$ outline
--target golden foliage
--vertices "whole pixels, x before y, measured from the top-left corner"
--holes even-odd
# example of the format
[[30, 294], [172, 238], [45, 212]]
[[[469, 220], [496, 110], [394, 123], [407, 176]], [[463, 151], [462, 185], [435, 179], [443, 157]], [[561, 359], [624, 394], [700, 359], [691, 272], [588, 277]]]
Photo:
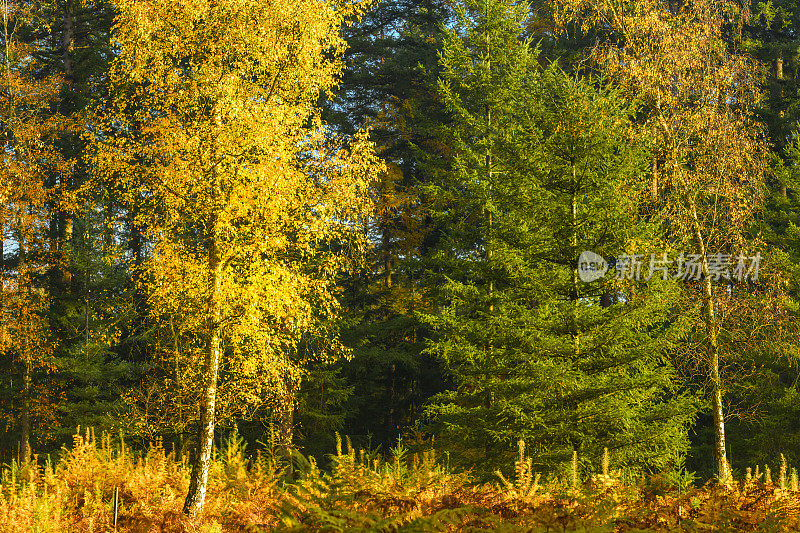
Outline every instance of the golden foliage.
[[[2, 7], [3, 59], [0, 80], [0, 209], [0, 253], [16, 255], [16, 261], [10, 268], [0, 260], [0, 354], [16, 358], [24, 369], [27, 383], [22, 386], [22, 395], [28, 397], [27, 409], [37, 425], [55, 421], [57, 407], [41, 399], [58, 397], [58, 392], [30, 385], [30, 374], [35, 371], [49, 371], [55, 366], [50, 356], [53, 348], [45, 313], [49, 304], [49, 297], [37, 279], [42, 277], [48, 265], [55, 259], [48, 236], [50, 210], [54, 204], [62, 205], [69, 202], [59, 186], [48, 187], [45, 180], [47, 176], [70, 174], [73, 161], [63, 157], [54, 141], [59, 134], [80, 128], [78, 121], [67, 119], [52, 110], [63, 81], [56, 75], [41, 77], [35, 48], [20, 41], [12, 30], [31, 17], [31, 6], [27, 3], [5, 2]], [[16, 411], [5, 424], [18, 430], [20, 414]]]
[[645, 130], [651, 132], [656, 159], [651, 193], [659, 198], [662, 211], [680, 232], [692, 227], [694, 215], [700, 217], [707, 244], [726, 245], [737, 244], [742, 230], [759, 207], [764, 193], [763, 179], [766, 149], [763, 133], [754, 120], [753, 109], [762, 97], [759, 85], [763, 75], [753, 59], [729, 46], [723, 34], [724, 27], [736, 27], [748, 14], [734, 2], [701, 1], [671, 11], [671, 3], [659, 0], [628, 2], [617, 0], [558, 0], [555, 5], [556, 18], [561, 24], [580, 19], [584, 29], [604, 26], [615, 38], [599, 44], [592, 51], [593, 59], [633, 97], [645, 104], [646, 118]]
[[110, 71], [112, 102], [98, 110], [97, 121], [104, 133], [96, 137], [96, 167], [104, 179], [116, 180], [126, 192], [126, 202], [154, 244], [146, 268], [152, 314], [163, 324], [173, 324], [164, 346], [180, 365], [198, 366], [210, 335], [219, 335], [225, 357], [222, 367], [227, 378], [219, 385], [222, 405], [251, 406], [299, 379], [301, 369], [289, 354], [300, 336], [337, 309], [334, 275], [349, 267], [364, 239], [356, 230], [358, 220], [370, 212], [368, 185], [381, 168], [364, 131], [351, 140], [336, 135], [321, 121], [316, 104], [321, 94], [332, 89], [342, 69], [340, 26], [364, 11], [366, 2], [224, 0], [219, 2], [121, 1], [114, 37], [120, 52]]

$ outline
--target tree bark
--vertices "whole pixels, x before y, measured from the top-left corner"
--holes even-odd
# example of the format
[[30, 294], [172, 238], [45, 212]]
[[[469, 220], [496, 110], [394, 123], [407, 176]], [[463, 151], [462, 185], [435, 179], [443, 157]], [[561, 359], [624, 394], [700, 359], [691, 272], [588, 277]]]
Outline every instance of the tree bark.
[[[183, 509], [184, 514], [194, 516], [202, 511], [205, 501], [215, 428], [215, 407], [220, 355], [220, 336], [221, 306], [220, 297], [222, 266], [219, 247], [218, 220], [221, 198], [221, 186], [216, 163], [212, 166], [211, 207], [208, 241], [208, 258], [207, 265], [209, 277], [208, 313], [207, 322], [207, 336], [203, 372], [205, 380], [201, 406], [197, 448], [193, 464], [189, 489]], [[220, 119], [218, 115], [216, 121], [219, 127]]]
[[[719, 346], [714, 306], [715, 302], [708, 266], [708, 255], [700, 221], [698, 216], [696, 200], [691, 196], [692, 192], [685, 181], [679, 177], [681, 199], [687, 209], [691, 214], [690, 233], [701, 259], [702, 282], [701, 287], [702, 314], [706, 332], [707, 340], [706, 349], [709, 374], [712, 390], [712, 406], [714, 425], [714, 438], [715, 458], [717, 475], [722, 482], [727, 482], [731, 479], [726, 447], [724, 414], [722, 400], [722, 383], [719, 371]], [[659, 105], [659, 117], [667, 145], [674, 149], [671, 131]], [[670, 165], [674, 172], [678, 166], [675, 157], [670, 160]]]
[[25, 332], [23, 342], [23, 377], [22, 400], [22, 409], [20, 425], [21, 427], [21, 442], [19, 459], [20, 463], [25, 464], [29, 462], [31, 457], [30, 435], [31, 431], [30, 414], [31, 400], [31, 360], [27, 337], [30, 332]]
[[709, 273], [707, 252], [695, 206], [692, 202], [692, 228], [695, 244], [701, 257], [701, 268], [703, 277], [701, 297], [703, 318], [706, 330], [709, 373], [712, 389], [712, 406], [714, 425], [714, 434], [716, 469], [719, 479], [725, 482], [730, 479], [730, 472], [726, 449], [725, 426], [722, 399], [722, 384], [719, 369], [719, 347], [714, 306], [715, 302]]
[[388, 290], [392, 287], [392, 266], [390, 248], [389, 225], [388, 221], [384, 221], [381, 225], [383, 245], [383, 259], [384, 265], [385, 285]]
[[291, 478], [294, 474], [292, 458], [293, 453], [294, 417], [294, 401], [297, 384], [289, 375], [283, 379], [285, 389], [283, 403], [278, 414], [278, 429], [280, 433], [277, 444], [283, 452], [287, 461], [288, 466], [287, 475]]
[[571, 290], [570, 299], [572, 303], [572, 310], [571, 325], [572, 331], [574, 356], [577, 360], [580, 354], [580, 334], [578, 330], [577, 317], [577, 309], [579, 297], [578, 274], [578, 252], [577, 248], [578, 244], [577, 235], [578, 218], [577, 175], [574, 163], [572, 167], [571, 196], [571, 235], [570, 242], [572, 257], [571, 280], [572, 285]]
[[652, 170], [651, 193], [651, 198], [654, 202], [658, 200], [658, 164], [657, 159], [655, 153], [652, 157], [652, 164], [651, 162]]
[[128, 214], [128, 224], [130, 235], [130, 248], [132, 253], [134, 266], [133, 277], [134, 284], [133, 303], [136, 319], [135, 331], [140, 331], [141, 325], [145, 323], [148, 314], [147, 303], [147, 294], [141, 279], [143, 265], [145, 260], [144, 249], [144, 244], [145, 238], [143, 229], [136, 220], [137, 211], [131, 210]]
[[[22, 386], [22, 406], [20, 420], [20, 429], [21, 433], [20, 440], [19, 461], [24, 464], [29, 462], [31, 454], [30, 439], [31, 426], [30, 422], [31, 392], [31, 356], [29, 342], [32, 329], [32, 311], [31, 307], [22, 311], [28, 315], [23, 319], [24, 329], [20, 332], [22, 339], [22, 351], [21, 356], [23, 369]], [[20, 235], [18, 239], [18, 245], [19, 263], [17, 269], [17, 288], [20, 297], [23, 290], [28, 290], [28, 305], [30, 306], [30, 279], [24, 279], [25, 289], [21, 286], [26, 269], [25, 239]]]
[[[61, 104], [62, 112], [66, 115], [70, 115], [72, 111], [69, 107], [71, 99], [69, 95], [73, 78], [73, 67], [72, 54], [75, 46], [74, 23], [74, 0], [66, 0], [64, 4], [62, 35], [62, 56], [64, 79], [61, 89]], [[64, 286], [72, 281], [72, 275], [67, 264], [67, 243], [71, 242], [73, 227], [72, 214], [56, 203], [59, 235], [58, 245], [61, 277], [61, 282]], [[66, 191], [73, 186], [72, 176], [60, 175], [59, 182], [62, 191]]]
[[68, 84], [72, 81], [73, 69], [73, 65], [71, 55], [74, 48], [74, 11], [73, 0], [66, 0], [64, 4], [64, 12], [62, 38], [62, 56], [65, 79], [65, 83]]
[[[494, 310], [493, 297], [494, 287], [492, 270], [493, 240], [492, 242], [493, 223], [492, 206], [490, 205], [488, 215], [488, 229], [486, 243], [488, 273], [489, 277], [488, 284], [488, 295], [490, 300], [489, 309], [489, 313], [493, 314]], [[492, 186], [493, 182], [492, 171], [492, 154], [488, 147], [485, 159], [488, 183], [489, 198], [489, 202], [491, 205], [492, 200]], [[491, 134], [492, 120], [491, 107], [487, 111], [487, 123], [490, 136]], [[491, 62], [489, 62], [489, 67], [491, 71]]]
[[189, 489], [183, 510], [187, 515], [194, 516], [202, 510], [205, 500], [215, 427], [215, 408], [220, 351], [219, 323], [220, 319], [219, 298], [221, 267], [216, 245], [216, 239], [212, 239], [211, 249], [208, 264], [211, 274], [211, 289], [210, 304], [213, 308], [212, 315], [207, 321], [209, 331], [206, 344], [203, 372], [205, 379], [201, 408], [197, 448], [193, 464]]
[[210, 274], [210, 291], [209, 304], [212, 308], [211, 315], [207, 321], [208, 333], [205, 351], [203, 374], [205, 381], [202, 399], [197, 448], [193, 464], [189, 489], [183, 510], [188, 515], [193, 516], [200, 512], [204, 506], [215, 428], [215, 408], [220, 352], [219, 322], [221, 317], [219, 303], [221, 264], [217, 248], [216, 238], [212, 237], [210, 247], [208, 263]]

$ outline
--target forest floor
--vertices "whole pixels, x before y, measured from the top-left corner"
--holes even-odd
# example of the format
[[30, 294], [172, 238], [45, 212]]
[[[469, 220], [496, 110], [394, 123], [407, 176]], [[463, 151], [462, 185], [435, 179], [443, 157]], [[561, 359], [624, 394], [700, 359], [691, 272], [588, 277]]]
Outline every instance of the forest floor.
[[181, 513], [190, 471], [186, 461], [156, 445], [139, 454], [107, 437], [98, 440], [90, 433], [75, 436], [73, 446], [64, 449], [55, 465], [47, 460], [20, 467], [13, 464], [4, 468], [0, 482], [0, 532], [114, 532], [114, 493], [118, 492], [117, 532], [185, 532], [346, 531], [528, 531], [532, 532], [737, 531], [800, 531], [800, 498], [796, 478], [787, 483], [785, 474], [770, 484], [754, 478], [724, 485], [710, 482], [700, 487], [680, 487], [680, 478], [668, 473], [643, 476], [638, 482], [623, 483], [611, 470], [609, 475], [596, 474], [580, 480], [539, 482], [521, 457], [511, 478], [499, 477], [496, 483], [473, 484], [467, 474], [448, 471], [437, 460], [434, 452], [411, 454], [399, 449], [388, 462], [348, 449], [331, 456], [331, 468], [323, 471], [311, 460], [298, 456], [290, 476], [280, 462], [260, 454], [246, 456], [240, 440], [230, 440], [216, 453], [209, 475], [208, 495], [203, 513], [192, 520]]

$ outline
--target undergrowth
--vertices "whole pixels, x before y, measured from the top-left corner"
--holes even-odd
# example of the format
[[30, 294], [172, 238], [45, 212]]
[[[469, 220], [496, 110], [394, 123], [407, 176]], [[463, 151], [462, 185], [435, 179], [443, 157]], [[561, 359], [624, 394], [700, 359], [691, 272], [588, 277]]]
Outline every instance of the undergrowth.
[[534, 471], [523, 441], [519, 443], [517, 459], [506, 474], [498, 471], [496, 483], [473, 484], [468, 472], [453, 472], [434, 450], [413, 454], [399, 443], [386, 458], [351, 447], [349, 439], [339, 440], [328, 469], [321, 469], [314, 459], [295, 452], [288, 460], [260, 452], [248, 454], [242, 439], [233, 433], [216, 452], [210, 471], [206, 507], [193, 521], [181, 514], [190, 468], [186, 460], [156, 443], [141, 452], [105, 435], [97, 439], [91, 430], [76, 434], [72, 446], [64, 449], [55, 465], [47, 457], [25, 465], [5, 465], [0, 476], [0, 532], [114, 532], [113, 491], [119, 489], [118, 532], [159, 532], [366, 531], [520, 531], [546, 532], [567, 531], [782, 531], [799, 529], [800, 501], [796, 471], [781, 461], [779, 478], [773, 483], [770, 470], [748, 469], [744, 480], [723, 484], [713, 482], [694, 488], [691, 475], [680, 468], [640, 476], [623, 475], [615, 469], [607, 451], [595, 474], [586, 476], [577, 471], [577, 457], [566, 475], [544, 477]]

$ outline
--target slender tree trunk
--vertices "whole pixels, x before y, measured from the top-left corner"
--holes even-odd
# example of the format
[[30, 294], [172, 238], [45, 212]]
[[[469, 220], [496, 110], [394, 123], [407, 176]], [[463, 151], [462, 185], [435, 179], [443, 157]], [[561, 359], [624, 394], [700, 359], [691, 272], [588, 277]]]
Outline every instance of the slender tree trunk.
[[[487, 249], [487, 261], [489, 273], [488, 293], [490, 300], [489, 312], [493, 314], [494, 310], [493, 298], [494, 286], [492, 274], [492, 256], [493, 252], [492, 248], [493, 244], [492, 240], [493, 222], [492, 206], [490, 206], [488, 213], [488, 227], [486, 247]], [[487, 149], [486, 159], [486, 167], [488, 183], [489, 199], [490, 205], [492, 200], [492, 186], [493, 182], [492, 167], [492, 156], [491, 151]], [[487, 120], [489, 131], [491, 137], [492, 116], [490, 107], [487, 111]], [[491, 62], [489, 64], [491, 69]]]
[[[581, 339], [578, 330], [578, 216], [578, 181], [576, 175], [575, 165], [573, 163], [572, 168], [572, 191], [571, 206], [570, 245], [572, 256], [572, 284], [569, 297], [572, 304], [572, 312], [570, 328], [572, 329], [572, 352], [576, 362], [581, 354]], [[576, 460], [580, 445], [580, 440], [572, 441], [573, 457], [573, 475], [576, 475]], [[577, 487], [577, 478], [573, 478], [573, 488]]]
[[0, 331], [2, 331], [5, 315], [5, 266], [4, 253], [5, 231], [5, 211], [4, 206], [0, 205]]
[[[22, 339], [21, 362], [23, 367], [22, 386], [22, 406], [20, 420], [20, 441], [19, 462], [28, 463], [31, 455], [30, 438], [31, 426], [30, 422], [31, 392], [31, 356], [29, 342], [32, 329], [32, 311], [30, 307], [22, 312], [27, 315], [21, 318], [24, 325], [19, 333]], [[26, 243], [24, 238], [20, 235], [18, 239], [18, 251], [19, 261], [17, 269], [17, 289], [21, 298], [23, 289], [28, 292], [28, 305], [30, 305], [30, 280], [24, 278], [27, 274], [26, 263], [27, 259], [25, 251]]]
[[658, 162], [655, 154], [653, 154], [651, 166], [652, 170], [651, 193], [651, 197], [653, 201], [658, 201]]
[[490, 299], [489, 312], [494, 313], [494, 305], [493, 300], [494, 286], [492, 274], [492, 257], [493, 253], [492, 246], [492, 239], [493, 215], [490, 209], [488, 216], [488, 232], [489, 240], [487, 248], [487, 261], [489, 269], [489, 275], [488, 294]]
[[[494, 288], [492, 267], [493, 259], [493, 223], [492, 202], [493, 174], [492, 170], [493, 160], [491, 148], [492, 132], [492, 108], [486, 105], [487, 123], [487, 146], [485, 158], [485, 165], [489, 206], [487, 211], [487, 230], [484, 237], [484, 244], [486, 252], [486, 274], [488, 278], [488, 288], [487, 293], [489, 300], [488, 315], [494, 315]], [[487, 337], [487, 351], [490, 359], [494, 358], [494, 340], [490, 331]], [[487, 388], [486, 408], [491, 408], [494, 403], [495, 397], [494, 392]], [[490, 454], [490, 445], [488, 439], [485, 446], [485, 454]], [[487, 36], [487, 57], [491, 57], [491, 50]], [[486, 62], [491, 76], [491, 59]]]
[[[62, 57], [64, 76], [64, 82], [61, 88], [61, 104], [62, 112], [66, 115], [71, 114], [69, 93], [71, 92], [71, 84], [73, 80], [73, 67], [72, 54], [75, 46], [74, 23], [74, 0], [66, 0], [64, 4], [62, 35]], [[67, 245], [72, 241], [73, 223], [72, 214], [56, 203], [59, 235], [59, 240], [58, 244], [61, 276], [61, 284], [67, 284], [73, 279], [67, 263]], [[72, 176], [62, 174], [59, 180], [62, 191], [66, 191], [73, 186]]]
[[29, 332], [27, 330], [23, 335], [23, 373], [22, 396], [22, 408], [20, 424], [21, 428], [21, 440], [20, 455], [19, 459], [20, 463], [29, 463], [31, 456], [30, 438], [31, 428], [30, 419], [31, 397], [31, 360], [28, 339]]
[[[208, 239], [208, 259], [209, 287], [207, 329], [207, 337], [203, 370], [203, 376], [205, 380], [201, 406], [197, 448], [193, 464], [189, 489], [183, 509], [184, 514], [193, 516], [202, 511], [205, 501], [215, 428], [215, 407], [220, 355], [220, 328], [221, 314], [220, 297], [222, 266], [219, 247], [218, 216], [222, 194], [216, 163], [212, 168], [212, 182], [211, 199], [212, 211]], [[221, 121], [218, 115], [216, 119], [218, 127]]]
[[188, 515], [193, 516], [201, 511], [204, 506], [212, 451], [215, 427], [215, 408], [220, 352], [219, 322], [220, 318], [219, 298], [221, 267], [216, 245], [216, 239], [212, 239], [211, 249], [208, 264], [211, 276], [211, 289], [210, 304], [213, 308], [212, 316], [207, 320], [207, 327], [209, 331], [206, 344], [203, 371], [203, 375], [205, 379], [201, 406], [197, 448], [194, 459], [190, 481], [190, 485], [183, 511]]
[[[492, 267], [492, 248], [493, 244], [492, 239], [492, 232], [493, 220], [491, 207], [492, 199], [492, 187], [493, 183], [492, 168], [493, 163], [491, 150], [492, 130], [492, 108], [487, 105], [486, 109], [487, 115], [487, 134], [489, 142], [487, 148], [485, 159], [489, 196], [488, 229], [486, 242], [487, 256], [487, 264], [489, 272], [488, 294], [490, 299], [489, 311], [492, 315], [494, 311], [493, 299], [494, 285], [491, 269]], [[486, 41], [487, 66], [491, 79], [492, 66], [490, 40], [487, 32]], [[490, 346], [490, 352], [493, 350]]]
[[85, 356], [88, 361], [88, 356], [90, 336], [90, 320], [91, 310], [90, 293], [91, 271], [88, 267], [86, 270], [86, 285], [84, 297], [84, 308], [85, 346], [84, 350]]
[[144, 237], [143, 230], [136, 221], [136, 212], [132, 209], [128, 214], [128, 223], [130, 234], [130, 246], [133, 258], [134, 269], [133, 274], [133, 280], [134, 284], [133, 293], [133, 304], [136, 318], [134, 328], [137, 333], [141, 331], [146, 320], [148, 312], [147, 307], [147, 296], [146, 291], [141, 281], [141, 269], [144, 263]]
[[210, 291], [209, 304], [212, 309], [211, 314], [207, 321], [208, 334], [206, 343], [203, 374], [205, 380], [201, 405], [197, 447], [192, 470], [189, 490], [183, 510], [187, 514], [192, 516], [201, 511], [204, 505], [215, 429], [215, 408], [220, 352], [219, 322], [221, 317], [219, 303], [221, 268], [216, 239], [211, 237], [208, 265], [210, 276]]
[[[4, 306], [5, 290], [5, 267], [4, 252], [6, 211], [5, 206], [6, 199], [4, 199], [0, 206], [0, 326], [1, 328], [5, 310]], [[9, 10], [7, 0], [3, 0], [3, 22], [5, 51], [4, 60], [9, 91], [8, 106], [7, 116], [10, 118], [14, 115], [13, 93], [10, 89], [12, 85], [11, 82], [10, 57], [8, 26], [8, 20]]]
[[577, 319], [576, 315], [579, 296], [578, 273], [577, 228], [578, 223], [577, 182], [575, 165], [572, 169], [571, 219], [571, 244], [572, 257], [571, 280], [572, 284], [570, 297], [572, 302], [572, 330], [574, 355], [577, 360], [580, 354], [580, 336], [578, 330]]
[[[712, 384], [714, 425], [715, 451], [717, 466], [718, 477], [723, 480], [728, 480], [730, 476], [729, 464], [727, 458], [724, 416], [722, 398], [722, 384], [719, 372], [719, 354], [716, 334], [714, 334], [709, 346], [710, 356], [710, 375]], [[706, 316], [710, 314], [707, 309]]]
[[726, 448], [724, 415], [722, 400], [722, 383], [719, 371], [719, 347], [714, 306], [715, 302], [709, 273], [707, 253], [695, 205], [692, 203], [692, 228], [695, 244], [701, 257], [702, 281], [702, 312], [706, 330], [709, 373], [712, 389], [712, 405], [714, 424], [715, 455], [717, 475], [721, 480], [726, 481], [730, 479], [730, 472]]
[[284, 378], [284, 395], [283, 403], [278, 414], [278, 429], [280, 433], [277, 444], [284, 453], [288, 463], [288, 468], [287, 473], [290, 478], [294, 475], [292, 459], [293, 449], [294, 421], [294, 402], [296, 387], [296, 383], [292, 378], [288, 376]]
[[[715, 313], [715, 303], [708, 265], [708, 255], [697, 211], [695, 199], [691, 196], [692, 192], [683, 180], [679, 178], [681, 199], [692, 215], [690, 231], [698, 252], [701, 258], [701, 267], [703, 279], [701, 286], [702, 314], [707, 336], [706, 347], [709, 376], [712, 388], [712, 406], [714, 425], [714, 438], [715, 458], [717, 475], [724, 483], [730, 480], [730, 468], [727, 458], [724, 416], [722, 398], [722, 383], [719, 371], [719, 346]], [[661, 123], [667, 145], [673, 147], [671, 131], [659, 106]], [[670, 165], [674, 172], [678, 167], [675, 157], [670, 160]]]
[[73, 74], [73, 64], [71, 56], [74, 49], [74, 0], [66, 0], [64, 4], [64, 12], [62, 38], [62, 56], [65, 79], [65, 83], [71, 83]]
[[386, 288], [389, 289], [392, 287], [392, 266], [390, 249], [389, 224], [384, 221], [382, 225], [383, 254], [384, 270]]

